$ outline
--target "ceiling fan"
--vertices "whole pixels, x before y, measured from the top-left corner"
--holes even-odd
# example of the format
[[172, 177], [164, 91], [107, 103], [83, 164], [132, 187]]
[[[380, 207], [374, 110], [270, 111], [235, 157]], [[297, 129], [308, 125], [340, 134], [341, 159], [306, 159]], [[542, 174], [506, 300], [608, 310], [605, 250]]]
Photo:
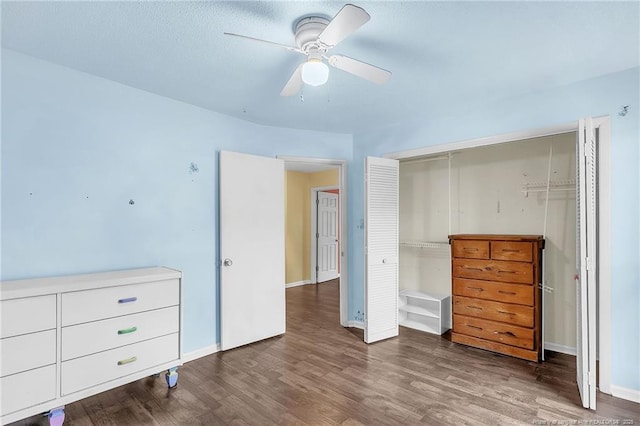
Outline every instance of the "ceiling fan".
[[329, 69], [324, 60], [331, 66], [378, 84], [382, 84], [390, 78], [391, 72], [367, 63], [342, 55], [335, 55], [327, 56], [327, 52], [352, 33], [369, 21], [370, 16], [363, 8], [347, 3], [330, 21], [322, 17], [316, 16], [308, 16], [301, 19], [295, 25], [295, 47], [243, 35], [225, 32], [224, 34], [260, 42], [272, 45], [307, 56], [307, 60], [298, 66], [280, 93], [281, 96], [291, 96], [297, 94], [304, 84], [318, 86], [326, 83], [329, 75]]

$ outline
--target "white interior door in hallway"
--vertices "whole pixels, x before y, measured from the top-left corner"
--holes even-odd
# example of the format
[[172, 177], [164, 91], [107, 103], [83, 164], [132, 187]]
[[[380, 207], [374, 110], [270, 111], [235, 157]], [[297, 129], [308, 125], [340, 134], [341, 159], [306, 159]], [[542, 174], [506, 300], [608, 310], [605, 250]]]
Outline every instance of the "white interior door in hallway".
[[325, 192], [317, 192], [316, 204], [317, 206], [317, 231], [316, 235], [317, 245], [317, 264], [316, 268], [317, 274], [317, 282], [319, 283], [338, 278], [339, 274], [338, 269], [339, 252], [338, 215], [338, 194]]

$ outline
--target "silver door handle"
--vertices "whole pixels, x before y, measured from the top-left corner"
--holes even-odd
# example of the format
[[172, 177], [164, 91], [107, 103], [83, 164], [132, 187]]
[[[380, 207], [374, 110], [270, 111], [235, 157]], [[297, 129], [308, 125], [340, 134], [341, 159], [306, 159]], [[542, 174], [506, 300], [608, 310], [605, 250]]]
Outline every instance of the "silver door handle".
[[231, 259], [228, 258], [224, 259], [223, 264], [223, 265], [229, 267], [230, 265], [231, 267], [233, 263]]

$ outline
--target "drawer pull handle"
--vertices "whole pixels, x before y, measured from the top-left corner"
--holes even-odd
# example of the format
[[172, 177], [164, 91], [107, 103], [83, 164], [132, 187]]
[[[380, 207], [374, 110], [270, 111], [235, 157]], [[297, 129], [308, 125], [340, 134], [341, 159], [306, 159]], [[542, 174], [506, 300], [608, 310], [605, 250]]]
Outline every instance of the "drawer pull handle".
[[498, 270], [499, 273], [505, 273], [514, 274], [518, 272], [511, 270], [510, 270]]
[[482, 272], [484, 270], [481, 268], [475, 268], [469, 267], [465, 267], [465, 269], [470, 270], [478, 271]]
[[499, 331], [495, 331], [494, 334], [505, 335], [509, 336], [510, 337], [516, 337], [516, 336], [513, 332], [507, 331], [508, 332]]
[[500, 310], [496, 311], [501, 314], [505, 314], [510, 316], [514, 316], [515, 315], [514, 313]]
[[484, 330], [480, 327], [469, 324], [466, 324], [467, 326], [468, 327], [480, 330], [480, 331]]
[[137, 331], [137, 327], [135, 326], [130, 328], [118, 330], [117, 333], [119, 335], [127, 334], [132, 333], [136, 331]]
[[469, 289], [474, 290], [480, 291], [484, 291], [484, 289], [483, 288], [475, 287], [468, 287]]
[[511, 292], [502, 290], [499, 290], [498, 293], [508, 295], [516, 295], [516, 293], [515, 292]]
[[508, 252], [515, 253], [520, 252], [520, 250], [514, 249], [502, 249], [502, 252]]
[[119, 299], [118, 302], [120, 304], [131, 303], [137, 301], [137, 297], [131, 297], [127, 298]]
[[469, 309], [473, 309], [481, 311], [483, 310], [483, 308], [471, 305], [468, 306]]
[[137, 357], [135, 356], [132, 357], [127, 359], [121, 360], [117, 362], [117, 366], [118, 364], [119, 366], [129, 364], [135, 362], [137, 359]]

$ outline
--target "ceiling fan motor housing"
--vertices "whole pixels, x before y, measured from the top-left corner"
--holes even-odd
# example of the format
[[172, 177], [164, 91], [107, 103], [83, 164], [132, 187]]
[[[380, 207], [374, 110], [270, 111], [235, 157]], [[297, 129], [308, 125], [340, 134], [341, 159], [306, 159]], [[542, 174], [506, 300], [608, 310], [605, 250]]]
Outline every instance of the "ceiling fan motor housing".
[[295, 41], [297, 46], [304, 52], [308, 54], [311, 49], [315, 49], [323, 51], [326, 51], [327, 46], [321, 45], [318, 41], [318, 37], [329, 23], [329, 20], [321, 17], [312, 16], [300, 19], [295, 26]]

